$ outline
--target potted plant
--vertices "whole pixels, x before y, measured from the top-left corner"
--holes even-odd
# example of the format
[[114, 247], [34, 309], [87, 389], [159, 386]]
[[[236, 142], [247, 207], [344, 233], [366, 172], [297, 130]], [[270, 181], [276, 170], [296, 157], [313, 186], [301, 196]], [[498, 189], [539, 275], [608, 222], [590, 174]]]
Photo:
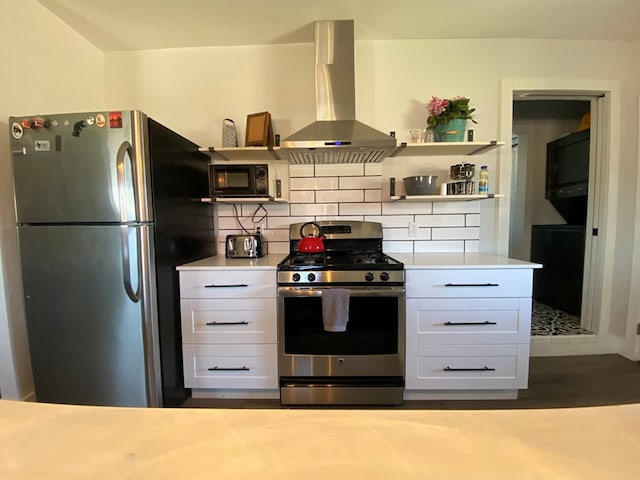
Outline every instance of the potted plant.
[[433, 96], [427, 106], [428, 115], [427, 122], [428, 127], [434, 131], [434, 137], [435, 141], [448, 141], [455, 142], [464, 140], [464, 134], [466, 127], [466, 121], [470, 120], [474, 123], [473, 115], [476, 109], [469, 107], [470, 99], [462, 96], [457, 96], [451, 99], [443, 99]]

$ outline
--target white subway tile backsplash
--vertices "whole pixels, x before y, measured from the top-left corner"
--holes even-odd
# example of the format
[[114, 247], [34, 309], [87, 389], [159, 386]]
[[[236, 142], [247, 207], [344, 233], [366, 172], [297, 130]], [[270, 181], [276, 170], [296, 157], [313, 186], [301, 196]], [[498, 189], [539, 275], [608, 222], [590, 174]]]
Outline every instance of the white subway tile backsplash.
[[320, 190], [315, 192], [316, 196], [316, 202], [321, 203], [362, 202], [364, 199], [364, 190], [342, 190], [334, 191], [330, 190], [328, 191]]
[[381, 190], [373, 189], [367, 189], [369, 190], [365, 190], [365, 197], [364, 201], [367, 202], [381, 202], [382, 200], [382, 192]]
[[339, 206], [339, 211], [340, 215], [375, 215], [381, 213], [381, 207], [379, 203], [340, 203]]
[[465, 227], [465, 215], [416, 215], [415, 221], [417, 222], [419, 226], [440, 227]]
[[432, 214], [453, 214], [457, 213], [461, 214], [472, 213], [480, 213], [480, 207], [479, 200], [470, 201], [434, 202]]
[[314, 177], [314, 165], [289, 165], [289, 178], [300, 177]]
[[466, 216], [465, 214], [466, 220], [465, 226], [470, 227], [475, 226], [479, 227], [480, 225], [480, 214], [467, 214]]
[[313, 216], [304, 216], [300, 217], [268, 217], [267, 222], [267, 229], [289, 229], [290, 224], [306, 222], [315, 220]]
[[419, 240], [429, 240], [430, 238], [431, 232], [429, 228], [424, 228], [418, 229], [418, 237], [411, 237], [408, 228], [383, 228], [383, 238], [386, 240], [406, 240], [410, 241]]
[[465, 240], [465, 253], [475, 253], [479, 252], [479, 240]]
[[363, 216], [359, 215], [342, 215], [338, 216], [317, 216], [316, 219], [318, 221], [332, 220], [351, 221], [361, 221], [363, 220]]
[[248, 204], [236, 204], [237, 210], [244, 217], [261, 216], [265, 214], [265, 212], [269, 215], [289, 216], [289, 204], [261, 203], [263, 204], [252, 203]]
[[410, 214], [414, 214], [418, 215], [423, 214], [427, 215], [432, 213], [432, 208], [433, 202], [391, 202], [391, 203], [382, 203], [382, 214], [385, 215]]
[[365, 219], [366, 221], [377, 222], [381, 223], [384, 228], [408, 228], [409, 222], [414, 221], [414, 215], [395, 215], [393, 216], [389, 215], [385, 216], [381, 215], [376, 216], [366, 216]]
[[315, 167], [315, 177], [324, 177], [329, 176], [333, 177], [338, 176], [338, 177], [349, 176], [364, 176], [364, 164], [317, 164]]
[[262, 232], [261, 232], [264, 240], [270, 242], [283, 241], [285, 242], [289, 240], [289, 229], [268, 229]]
[[222, 230], [240, 230], [241, 228], [240, 223], [246, 227], [251, 225], [251, 217], [239, 217], [237, 220], [236, 217], [230, 216], [232, 217], [219, 217], [217, 224], [217, 229]]
[[456, 253], [464, 253], [464, 241], [433, 241], [418, 241], [414, 242], [414, 249], [415, 253], [445, 253], [449, 252]]
[[432, 240], [475, 240], [479, 239], [479, 227], [462, 227], [460, 228], [432, 228]]
[[360, 177], [340, 177], [339, 186], [340, 189], [381, 189], [382, 185], [381, 177], [377, 176], [366, 177], [362, 176]]
[[410, 241], [387, 241], [383, 240], [383, 251], [387, 253], [413, 253], [413, 248], [414, 242]]
[[290, 214], [289, 203], [266, 203], [262, 205], [267, 211], [269, 216], [289, 216]]
[[338, 177], [320, 177], [322, 178], [313, 177], [311, 178], [290, 178], [290, 190], [325, 190], [338, 189]]
[[267, 254], [282, 254], [283, 258], [290, 253], [290, 249], [289, 242], [285, 242], [269, 241], [267, 245]]
[[289, 194], [289, 199], [291, 203], [315, 203], [316, 198], [315, 191], [311, 190], [312, 191], [306, 190], [291, 190]]
[[[480, 201], [414, 202], [383, 202], [382, 173], [382, 164], [348, 164], [342, 165], [328, 164], [324, 165], [289, 165], [288, 203], [244, 204], [236, 204], [237, 214], [232, 204], [216, 204], [217, 226], [215, 242], [219, 252], [224, 253], [224, 242], [226, 235], [244, 233], [235, 216], [240, 215], [239, 220], [246, 229], [252, 232], [260, 225], [270, 254], [277, 253], [287, 254], [289, 250], [289, 228], [291, 224], [317, 220], [362, 220], [380, 222], [383, 227], [383, 250], [388, 253], [423, 253], [478, 252], [480, 248]], [[418, 236], [409, 236], [409, 225], [412, 221], [418, 224]]]
[[231, 216], [235, 215], [233, 207], [231, 204], [216, 204], [215, 207], [215, 211], [217, 215], [217, 216], [222, 217], [227, 216]]
[[372, 176], [376, 175], [381, 176], [383, 171], [383, 164], [381, 163], [368, 163], [366, 164], [365, 165], [365, 173], [363, 173], [367, 176]]
[[291, 214], [294, 216], [316, 216], [320, 215], [329, 216], [333, 216], [338, 215], [338, 204], [293, 204], [290, 206], [291, 210]]

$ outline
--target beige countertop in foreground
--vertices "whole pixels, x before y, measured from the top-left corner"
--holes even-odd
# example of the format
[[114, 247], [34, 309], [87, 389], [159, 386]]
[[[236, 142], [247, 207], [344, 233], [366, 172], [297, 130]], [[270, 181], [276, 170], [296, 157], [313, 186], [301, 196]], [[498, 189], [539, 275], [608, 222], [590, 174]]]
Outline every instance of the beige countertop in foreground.
[[108, 480], [291, 479], [301, 480], [370, 479], [493, 479], [521, 480], [526, 479], [639, 479], [640, 475], [640, 405], [543, 410], [455, 411], [422, 410], [250, 409], [146, 409], [53, 405], [0, 400], [0, 478], [4, 480]]
[[[497, 255], [476, 253], [442, 253], [414, 254], [390, 253], [389, 255], [404, 264], [406, 269], [423, 269], [427, 268], [440, 269], [473, 268], [541, 268], [540, 264], [532, 263]], [[223, 255], [209, 257], [176, 267], [178, 271], [224, 269], [228, 270], [240, 268], [265, 269], [275, 270], [278, 264], [285, 258], [285, 254], [271, 254], [258, 259], [242, 259], [234, 258], [228, 259]]]

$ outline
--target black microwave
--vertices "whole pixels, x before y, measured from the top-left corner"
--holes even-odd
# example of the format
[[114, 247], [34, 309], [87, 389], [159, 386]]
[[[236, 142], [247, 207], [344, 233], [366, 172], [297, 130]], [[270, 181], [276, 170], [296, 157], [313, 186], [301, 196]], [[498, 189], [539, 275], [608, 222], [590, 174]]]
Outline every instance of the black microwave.
[[568, 198], [584, 196], [588, 195], [590, 136], [589, 129], [574, 133], [557, 140], [547, 143], [546, 182], [546, 192], [545, 197], [550, 200], [562, 198]]
[[210, 164], [209, 169], [209, 174], [210, 190], [211, 196], [224, 197], [269, 197], [269, 168], [267, 164], [242, 164], [230, 165]]

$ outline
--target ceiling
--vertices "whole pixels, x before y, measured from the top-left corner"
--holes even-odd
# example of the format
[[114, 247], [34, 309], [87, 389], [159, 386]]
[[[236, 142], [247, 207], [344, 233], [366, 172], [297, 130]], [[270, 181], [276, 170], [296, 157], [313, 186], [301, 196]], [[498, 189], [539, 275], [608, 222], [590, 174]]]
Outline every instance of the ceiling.
[[514, 38], [632, 41], [640, 38], [640, 0], [396, 0], [392, 2], [384, 0], [96, 0], [36, 0], [103, 52], [172, 48], [313, 42], [313, 21], [318, 20], [355, 19], [356, 39], [367, 40], [383, 39]]

